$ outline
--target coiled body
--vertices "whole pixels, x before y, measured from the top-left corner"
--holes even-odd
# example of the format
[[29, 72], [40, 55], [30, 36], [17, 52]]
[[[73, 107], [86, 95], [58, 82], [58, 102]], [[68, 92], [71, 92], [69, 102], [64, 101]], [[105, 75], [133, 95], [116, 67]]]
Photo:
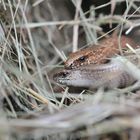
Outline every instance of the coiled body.
[[[81, 67], [77, 69], [65, 69], [60, 72], [55, 74], [54, 76], [54, 80], [59, 83], [65, 85], [69, 86], [82, 87], [88, 87], [97, 88], [102, 86], [103, 87], [113, 88], [120, 87], [125, 87], [134, 83], [136, 80], [137, 79], [133, 78], [132, 74], [127, 72], [124, 68], [123, 64], [122, 63], [111, 60], [109, 63], [105, 64], [98, 65], [96, 66], [92, 64], [90, 65]], [[131, 62], [135, 62], [136, 65], [136, 59], [131, 57]]]
[[117, 36], [111, 36], [110, 38], [104, 39], [101, 42], [100, 40], [98, 45], [92, 45], [92, 46], [78, 51], [70, 54], [68, 59], [66, 60], [65, 64], [65, 68], [67, 69], [71, 69], [78, 68], [82, 66], [89, 65], [91, 64], [98, 65], [108, 62], [108, 58], [110, 58], [120, 53], [120, 49], [121, 47], [121, 51], [124, 52], [129, 49], [128, 48], [126, 45], [127, 44], [134, 48], [137, 48], [137, 44], [131, 39], [125, 36], [121, 36], [120, 40]]
[[[125, 87], [130, 85], [136, 81], [135, 77], [134, 79], [132, 75], [132, 74], [127, 72], [124, 68], [123, 64], [120, 63], [115, 61], [112, 61], [111, 58], [120, 53], [119, 47], [120, 48], [121, 46], [123, 54], [124, 53], [128, 53], [128, 49], [126, 45], [127, 44], [134, 48], [137, 48], [137, 46], [133, 40], [122, 35], [119, 41], [117, 36], [111, 36], [110, 38], [102, 40], [99, 44], [100, 45], [94, 45], [91, 47], [75, 52], [76, 53], [71, 53], [69, 57], [65, 63], [65, 67], [62, 71], [55, 74], [54, 73], [53, 79], [57, 82], [61, 84], [69, 86], [82, 87], [88, 87], [97, 88], [102, 86], [103, 87], [113, 88], [116, 87]], [[133, 62], [131, 63], [136, 63], [135, 58], [133, 57], [128, 57], [128, 59]]]

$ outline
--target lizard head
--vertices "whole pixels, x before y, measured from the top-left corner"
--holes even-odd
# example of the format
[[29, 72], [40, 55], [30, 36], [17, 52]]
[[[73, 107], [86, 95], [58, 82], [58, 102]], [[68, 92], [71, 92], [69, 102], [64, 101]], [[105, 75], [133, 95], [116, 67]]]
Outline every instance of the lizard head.
[[[70, 54], [69, 57], [65, 63], [65, 68], [68, 69], [79, 68], [81, 66], [85, 66], [91, 64], [98, 64], [107, 63], [110, 57], [114, 56], [115, 54], [119, 54], [120, 50], [119, 49], [119, 44], [118, 39], [116, 36], [115, 38], [111, 37], [109, 39], [105, 39], [100, 42], [99, 45], [95, 45], [92, 47], [86, 48]], [[133, 40], [124, 36], [122, 36], [120, 40], [121, 46], [123, 52], [127, 49], [126, 44], [128, 44], [135, 48], [138, 46], [133, 42]]]
[[94, 51], [97, 49], [93, 50], [92, 48], [85, 48], [87, 49], [80, 50], [76, 52], [70, 54], [68, 59], [66, 60], [65, 64], [65, 68], [69, 69], [78, 68], [80, 66], [84, 66], [90, 64], [97, 63], [96, 60], [95, 53], [98, 53]]
[[72, 70], [66, 69], [63, 70], [58, 72], [53, 75], [53, 80], [59, 84], [68, 86], [79, 87], [89, 87], [93, 85], [94, 79], [93, 80], [91, 79], [88, 80], [88, 78], [86, 79], [85, 77], [89, 77], [87, 76], [91, 74], [82, 74], [85, 72], [77, 69]]
[[69, 57], [65, 63], [65, 68], [70, 69], [77, 68], [81, 66], [85, 66], [91, 64], [96, 64], [105, 63], [107, 60], [105, 56], [106, 56], [105, 53], [107, 54], [109, 52], [108, 49], [107, 49], [103, 46], [99, 47], [101, 46], [96, 45], [95, 44], [94, 49], [91, 47], [81, 50], [78, 51], [70, 54]]
[[80, 79], [81, 81], [80, 77], [78, 77], [80, 73], [80, 71], [76, 70], [75, 71], [67, 70], [65, 70], [65, 69], [61, 71], [54, 74], [53, 76], [53, 80], [58, 83], [62, 85], [73, 86], [80, 86], [76, 83], [80, 83]]

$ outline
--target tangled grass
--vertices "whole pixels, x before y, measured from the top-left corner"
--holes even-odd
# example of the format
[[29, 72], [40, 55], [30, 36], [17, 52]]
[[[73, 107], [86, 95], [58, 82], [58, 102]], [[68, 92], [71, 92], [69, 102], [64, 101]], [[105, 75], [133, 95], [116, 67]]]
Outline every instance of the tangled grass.
[[[0, 139], [7, 140], [27, 139], [28, 140], [38, 139], [42, 140], [49, 139], [51, 140], [56, 139], [64, 140], [69, 139], [75, 140], [94, 139], [101, 140], [110, 139], [114, 140], [116, 139], [129, 140], [139, 139], [140, 121], [140, 91], [135, 89], [139, 88], [139, 69], [132, 66], [132, 70], [137, 70], [138, 81], [136, 84], [124, 89], [115, 89], [107, 91], [102, 90], [102, 88], [96, 91], [92, 91], [83, 89], [75, 89], [59, 86], [51, 80], [51, 76], [53, 73], [53, 69], [61, 67], [68, 56], [70, 52], [78, 50], [79, 47], [84, 47], [97, 42], [100, 38], [105, 36], [108, 34], [103, 31], [102, 25], [107, 24], [111, 26], [115, 24], [120, 26], [122, 30], [127, 29], [126, 35], [128, 34], [133, 30], [137, 29], [134, 39], [139, 40], [139, 30], [140, 5], [138, 0], [118, 0], [114, 1], [112, 0], [104, 4], [97, 6], [92, 6], [85, 13], [81, 7], [82, 0], [74, 0], [68, 1], [62, 0], [58, 2], [58, 0], [35, 0], [26, 1], [16, 0], [8, 1], [0, 0], [0, 56], [0, 84], [1, 92], [0, 103], [1, 107], [0, 114]], [[126, 8], [123, 14], [118, 15], [114, 14], [115, 8], [122, 2], [126, 2]], [[97, 17], [95, 12], [109, 5], [111, 5], [110, 13], [105, 15], [101, 14]], [[139, 55], [139, 49], [134, 51], [136, 55]]]

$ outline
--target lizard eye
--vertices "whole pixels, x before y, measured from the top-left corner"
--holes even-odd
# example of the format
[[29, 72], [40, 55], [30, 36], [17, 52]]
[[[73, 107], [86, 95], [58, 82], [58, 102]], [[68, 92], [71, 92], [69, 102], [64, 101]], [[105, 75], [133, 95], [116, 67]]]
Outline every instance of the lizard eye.
[[83, 60], [84, 62], [86, 58], [87, 57], [83, 56], [78, 59], [78, 60], [83, 62]]
[[68, 72], [61, 72], [60, 74], [64, 79], [68, 74]]

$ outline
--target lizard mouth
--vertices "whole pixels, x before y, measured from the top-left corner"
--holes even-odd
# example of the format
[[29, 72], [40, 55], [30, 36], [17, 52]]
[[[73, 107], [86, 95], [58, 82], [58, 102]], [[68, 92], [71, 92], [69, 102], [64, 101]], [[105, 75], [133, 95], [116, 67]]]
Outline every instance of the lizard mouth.
[[72, 63], [74, 64], [66, 65], [65, 64], [65, 68], [66, 70], [70, 70], [75, 69], [73, 70], [78, 69], [82, 66], [87, 64], [80, 63], [78, 64]]

